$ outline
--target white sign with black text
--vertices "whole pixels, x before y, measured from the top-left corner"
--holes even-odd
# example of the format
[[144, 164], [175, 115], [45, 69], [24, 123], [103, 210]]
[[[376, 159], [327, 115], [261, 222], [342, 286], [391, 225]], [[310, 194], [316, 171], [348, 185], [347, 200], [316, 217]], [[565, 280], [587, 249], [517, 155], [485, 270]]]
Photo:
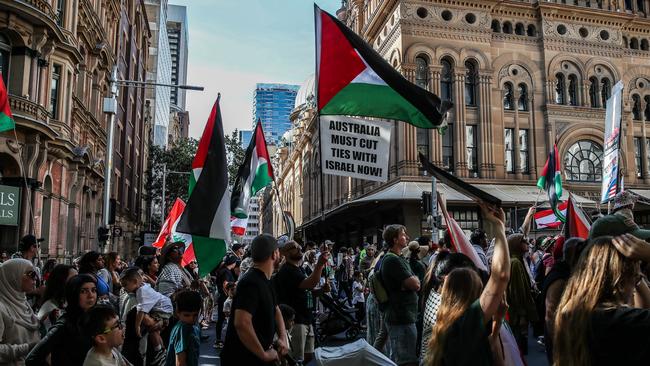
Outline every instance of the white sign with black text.
[[373, 181], [386, 182], [388, 178], [388, 169], [391, 135], [393, 127], [393, 122], [371, 121], [365, 119], [342, 116], [320, 116], [321, 150], [322, 155], [321, 159], [322, 173], [327, 174], [345, 176]]

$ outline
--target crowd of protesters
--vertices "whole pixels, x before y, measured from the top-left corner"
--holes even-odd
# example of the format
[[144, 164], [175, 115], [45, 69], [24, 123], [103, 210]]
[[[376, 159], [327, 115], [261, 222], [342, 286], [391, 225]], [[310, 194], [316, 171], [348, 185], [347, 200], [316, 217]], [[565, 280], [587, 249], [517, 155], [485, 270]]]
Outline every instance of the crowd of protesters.
[[650, 363], [650, 291], [646, 277], [650, 260], [650, 231], [639, 229], [632, 214], [635, 197], [623, 191], [614, 201], [614, 212], [593, 222], [588, 239], [529, 235], [534, 208], [530, 209], [522, 227], [509, 230], [502, 209], [480, 204], [484, 227], [467, 234], [469, 255], [448, 235], [438, 240], [423, 235], [412, 242], [405, 226], [399, 224], [385, 225], [380, 242], [359, 244], [299, 242], [261, 234], [248, 247], [236, 243], [210, 275], [199, 279], [196, 262], [181, 266], [184, 243], [168, 243], [158, 252], [145, 247], [129, 266], [115, 253], [87, 252], [72, 265], [47, 262], [41, 269], [33, 263], [40, 245], [34, 236], [24, 237], [12, 259], [4, 258], [0, 268], [0, 365], [198, 365], [199, 347], [210, 321], [216, 324], [215, 345], [223, 365], [309, 364], [322, 337], [322, 315], [329, 312], [327, 298], [344, 310], [365, 333], [366, 341], [398, 365], [524, 365], [530, 341], [545, 350], [550, 365], [645, 365]]

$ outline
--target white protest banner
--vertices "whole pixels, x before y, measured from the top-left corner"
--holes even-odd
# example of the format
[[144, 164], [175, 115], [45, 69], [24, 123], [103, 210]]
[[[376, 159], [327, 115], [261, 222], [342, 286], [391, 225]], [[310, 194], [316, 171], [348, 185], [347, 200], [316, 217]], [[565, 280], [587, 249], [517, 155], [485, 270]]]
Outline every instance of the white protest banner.
[[321, 155], [322, 173], [382, 182], [386, 182], [388, 178], [388, 169], [390, 145], [393, 123], [381, 121], [371, 121], [364, 119], [341, 116], [320, 116]]
[[623, 83], [620, 81], [614, 86], [611, 97], [607, 100], [606, 107], [606, 115], [604, 141], [603, 170], [601, 198], [601, 203], [606, 203], [620, 191], [619, 172], [619, 155], [621, 131], [621, 116]]

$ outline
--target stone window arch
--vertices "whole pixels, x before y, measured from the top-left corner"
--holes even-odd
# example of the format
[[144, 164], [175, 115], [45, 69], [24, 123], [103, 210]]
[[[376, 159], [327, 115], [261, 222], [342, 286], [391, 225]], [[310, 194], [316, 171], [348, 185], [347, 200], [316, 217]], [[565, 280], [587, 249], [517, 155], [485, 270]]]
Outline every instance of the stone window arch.
[[501, 25], [498, 20], [494, 19], [493, 19], [491, 23], [491, 28], [492, 32], [497, 33], [501, 33]]
[[571, 73], [568, 77], [568, 90], [567, 88], [568, 99], [569, 105], [574, 106], [575, 106], [579, 105], [578, 98], [578, 79], [576, 75]]
[[592, 108], [598, 108], [599, 92], [598, 93], [599, 84], [598, 79], [594, 76], [593, 76], [589, 78], [590, 84], [589, 90], [590, 100], [590, 104]]
[[605, 108], [607, 99], [611, 96], [612, 86], [615, 79], [614, 74], [609, 67], [602, 64], [596, 64], [592, 70], [589, 79], [589, 103], [592, 108]]
[[528, 111], [528, 88], [526, 84], [524, 83], [519, 83], [518, 88], [518, 110], [521, 111]]
[[570, 181], [585, 182], [600, 182], [602, 174], [602, 163], [603, 151], [602, 146], [597, 143], [590, 140], [580, 140], [570, 146], [564, 157], [564, 161], [565, 165], [564, 170], [566, 179]]
[[429, 90], [430, 79], [429, 74], [429, 59], [425, 54], [420, 54], [415, 57], [416, 70], [415, 71], [415, 80], [417, 85], [427, 90]]
[[537, 31], [535, 25], [531, 24], [529, 24], [527, 28], [527, 36], [532, 37], [536, 37], [537, 35]]
[[560, 73], [559, 72], [556, 76], [555, 98], [556, 105], [557, 104], [565, 104], [565, 100], [566, 88], [565, 78], [564, 74]]
[[632, 37], [630, 41], [630, 48], [633, 49], [638, 50], [639, 48], [639, 42], [637, 38], [636, 37]]
[[517, 35], [521, 35], [521, 36], [525, 35], [525, 28], [523, 24], [524, 23], [516, 23], [515, 28], [515, 34]]
[[642, 41], [641, 39], [640, 49], [644, 51], [648, 51], [650, 49], [649, 47], [649, 43], [647, 39], [643, 39]]
[[441, 94], [440, 96], [442, 100], [454, 101], [453, 94], [454, 72], [454, 65], [453, 61], [450, 57], [446, 56], [441, 59], [441, 65], [442, 67], [440, 79], [441, 89]]
[[611, 80], [606, 77], [605, 77], [601, 79], [601, 98], [602, 106], [605, 107], [608, 99], [610, 98], [611, 94]]
[[560, 64], [560, 69], [555, 73], [556, 78], [555, 99], [557, 104], [576, 106], [580, 105], [581, 96], [579, 86], [581, 83], [582, 78], [581, 71], [572, 61], [562, 61]]
[[639, 95], [637, 94], [632, 95], [632, 100], [633, 104], [632, 109], [633, 119], [636, 120], [641, 120], [641, 99]]
[[472, 59], [465, 60], [465, 66], [466, 70], [464, 90], [465, 92], [465, 104], [468, 106], [476, 106], [478, 101], [477, 102], [478, 76], [478, 69], [476, 60]]
[[513, 32], [513, 27], [511, 22], [507, 21], [503, 23], [503, 33], [508, 34], [512, 34]]
[[504, 110], [514, 110], [514, 93], [513, 86], [511, 82], [506, 82], [503, 88], [504, 92], [503, 97], [503, 106]]

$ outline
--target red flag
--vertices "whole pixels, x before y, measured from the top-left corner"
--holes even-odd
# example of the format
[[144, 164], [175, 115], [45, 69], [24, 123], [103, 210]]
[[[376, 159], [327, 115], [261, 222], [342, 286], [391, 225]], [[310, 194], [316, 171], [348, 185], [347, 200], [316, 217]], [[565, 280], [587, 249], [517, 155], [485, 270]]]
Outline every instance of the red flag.
[[[550, 209], [546, 210], [537, 211], [534, 215], [535, 221], [538, 229], [547, 228], [559, 228], [562, 224], [562, 223], [555, 213], [554, 209]], [[562, 215], [566, 216], [566, 212], [568, 201], [566, 201], [558, 205], [558, 209], [562, 214]]]
[[584, 212], [576, 203], [572, 195], [569, 195], [566, 219], [565, 236], [567, 239], [573, 237], [579, 237], [584, 239], [588, 239], [591, 224]]
[[438, 194], [439, 207], [441, 207], [445, 221], [451, 237], [453, 249], [457, 252], [467, 255], [478, 268], [487, 272], [488, 270], [484, 263], [480, 259], [475, 249], [471, 244], [469, 240], [460, 226], [454, 219], [450, 217], [445, 206], [442, 202], [440, 195]]
[[246, 227], [247, 229], [248, 218], [239, 218], [232, 216], [231, 217], [231, 226], [232, 232], [234, 235], [243, 236], [245, 235]]
[[177, 198], [163, 225], [156, 241], [152, 245], [157, 248], [162, 248], [168, 239], [174, 241], [181, 241], [185, 243], [185, 251], [183, 256], [182, 265], [184, 266], [188, 264], [193, 260], [195, 260], [194, 250], [192, 240], [192, 236], [187, 234], [179, 233], [176, 231], [176, 227], [181, 216], [185, 208], [185, 204], [181, 199]]

